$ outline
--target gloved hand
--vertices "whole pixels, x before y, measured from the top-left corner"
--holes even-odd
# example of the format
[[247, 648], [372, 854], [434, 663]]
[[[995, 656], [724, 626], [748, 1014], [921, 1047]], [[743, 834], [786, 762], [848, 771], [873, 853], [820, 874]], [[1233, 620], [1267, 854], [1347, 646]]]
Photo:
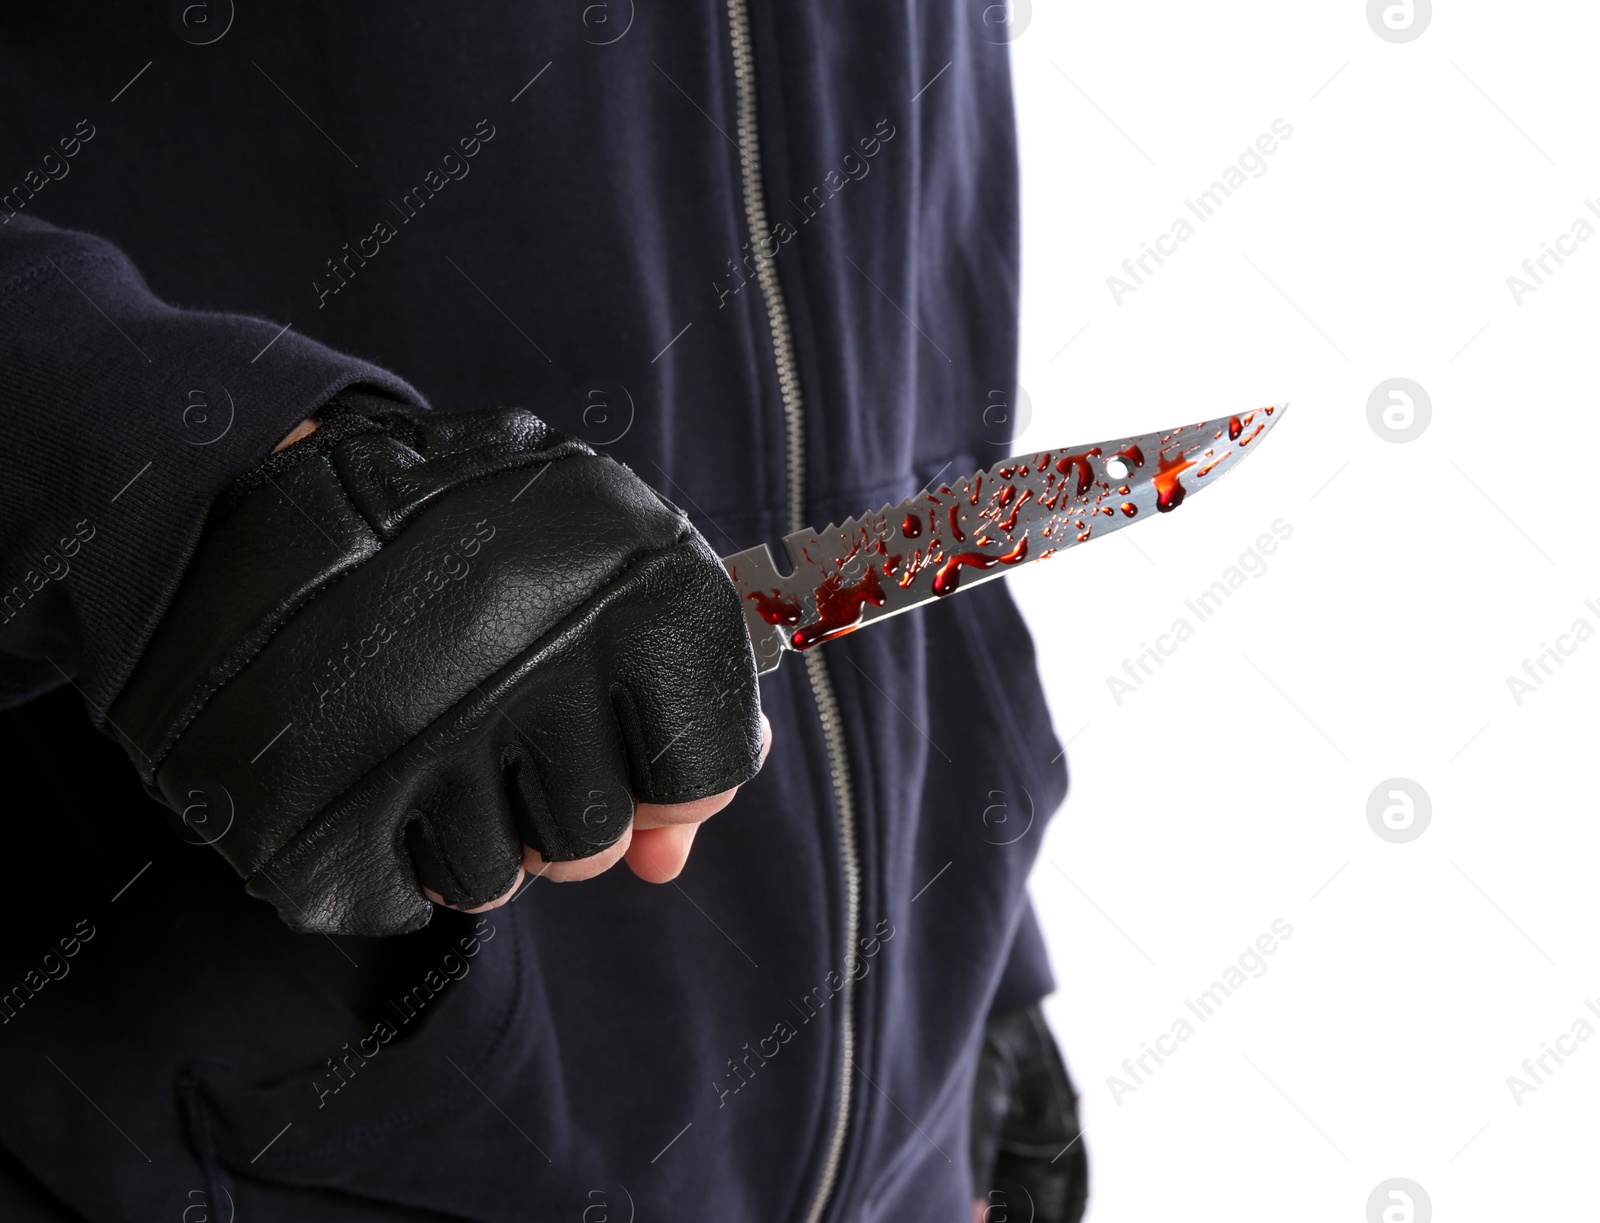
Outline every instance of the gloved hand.
[[524, 844], [556, 863], [590, 858], [630, 830], [636, 802], [684, 804], [745, 783], [761, 767], [762, 737], [755, 666], [736, 592], [716, 556], [683, 514], [624, 467], [518, 409], [438, 416], [373, 396], [345, 391], [322, 412], [318, 432], [261, 462], [218, 503], [185, 578], [109, 717], [149, 789], [218, 849], [287, 923], [306, 930], [375, 935], [418, 929], [432, 914], [424, 887], [463, 909], [502, 898], [520, 876]]
[[1078, 1223], [1086, 1210], [1089, 1169], [1077, 1114], [1077, 1094], [1039, 1005], [989, 1018], [975, 1080], [971, 1126], [971, 1155], [975, 1189], [974, 1216], [977, 1223]]

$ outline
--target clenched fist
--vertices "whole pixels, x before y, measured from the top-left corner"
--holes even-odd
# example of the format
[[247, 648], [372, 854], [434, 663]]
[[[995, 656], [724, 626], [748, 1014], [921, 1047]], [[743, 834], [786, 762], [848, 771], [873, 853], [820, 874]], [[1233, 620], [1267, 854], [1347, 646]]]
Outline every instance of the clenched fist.
[[441, 417], [370, 395], [345, 391], [320, 414], [320, 428], [260, 463], [216, 507], [188, 573], [110, 716], [149, 789], [187, 819], [293, 927], [362, 935], [406, 932], [430, 920], [429, 893], [465, 909], [502, 899], [527, 870], [591, 874], [619, 858], [639, 807], [641, 828], [701, 820], [760, 769], [764, 743], [754, 660], [734, 588], [712, 550], [684, 516], [623, 466], [517, 409]]

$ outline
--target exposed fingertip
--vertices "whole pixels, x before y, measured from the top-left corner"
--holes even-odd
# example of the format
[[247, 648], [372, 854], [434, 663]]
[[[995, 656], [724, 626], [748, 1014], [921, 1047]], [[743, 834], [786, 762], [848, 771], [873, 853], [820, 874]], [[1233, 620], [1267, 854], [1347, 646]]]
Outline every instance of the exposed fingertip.
[[646, 882], [664, 884], [675, 880], [685, 867], [690, 849], [698, 829], [698, 824], [685, 824], [642, 830], [626, 857], [626, 861], [635, 875]]
[[440, 894], [425, 885], [422, 889], [424, 894], [431, 902], [440, 907], [470, 914], [486, 912], [508, 903], [515, 895], [522, 884], [525, 876], [523, 868], [519, 866], [518, 873], [515, 880], [508, 890], [492, 901], [480, 906], [464, 909], [459, 905], [449, 902]]
[[533, 848], [525, 845], [522, 867], [527, 874], [553, 882], [576, 882], [592, 878], [608, 870], [626, 855], [633, 840], [634, 830], [630, 824], [615, 842], [587, 857], [568, 861], [548, 862]]

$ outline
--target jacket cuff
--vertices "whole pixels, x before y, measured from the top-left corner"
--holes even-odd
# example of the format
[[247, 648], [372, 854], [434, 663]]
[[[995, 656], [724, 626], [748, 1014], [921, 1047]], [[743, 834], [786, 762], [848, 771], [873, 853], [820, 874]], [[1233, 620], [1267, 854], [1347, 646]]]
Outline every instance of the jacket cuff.
[[0, 240], [0, 405], [7, 423], [7, 443], [0, 458], [0, 709], [71, 681], [85, 696], [100, 726], [175, 591], [216, 497], [339, 390], [361, 384], [422, 408], [427, 403], [406, 381], [371, 363], [330, 349], [276, 322], [237, 315], [177, 309], [157, 299], [122, 252], [99, 238], [17, 218]]

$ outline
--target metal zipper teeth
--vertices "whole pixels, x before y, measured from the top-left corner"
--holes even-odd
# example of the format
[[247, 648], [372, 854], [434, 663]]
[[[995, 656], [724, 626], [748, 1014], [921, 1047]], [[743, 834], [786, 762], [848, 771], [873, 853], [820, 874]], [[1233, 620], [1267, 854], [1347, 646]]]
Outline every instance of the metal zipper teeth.
[[[756, 83], [746, 0], [727, 0], [736, 87], [737, 132], [746, 219], [760, 287], [769, 320], [781, 397], [785, 411], [788, 532], [806, 530], [804, 408], [791, 329], [774, 260], [761, 255], [762, 241], [768, 230], [761, 166], [756, 103]], [[845, 964], [855, 946], [859, 926], [860, 870], [850, 772], [842, 721], [830, 675], [820, 650], [804, 654], [808, 677], [821, 722], [838, 819], [837, 829], [845, 889]], [[842, 1046], [838, 1082], [838, 1100], [823, 1173], [805, 1223], [819, 1223], [837, 1182], [849, 1126], [854, 1073], [855, 1017], [853, 974], [846, 973], [842, 998]]]

